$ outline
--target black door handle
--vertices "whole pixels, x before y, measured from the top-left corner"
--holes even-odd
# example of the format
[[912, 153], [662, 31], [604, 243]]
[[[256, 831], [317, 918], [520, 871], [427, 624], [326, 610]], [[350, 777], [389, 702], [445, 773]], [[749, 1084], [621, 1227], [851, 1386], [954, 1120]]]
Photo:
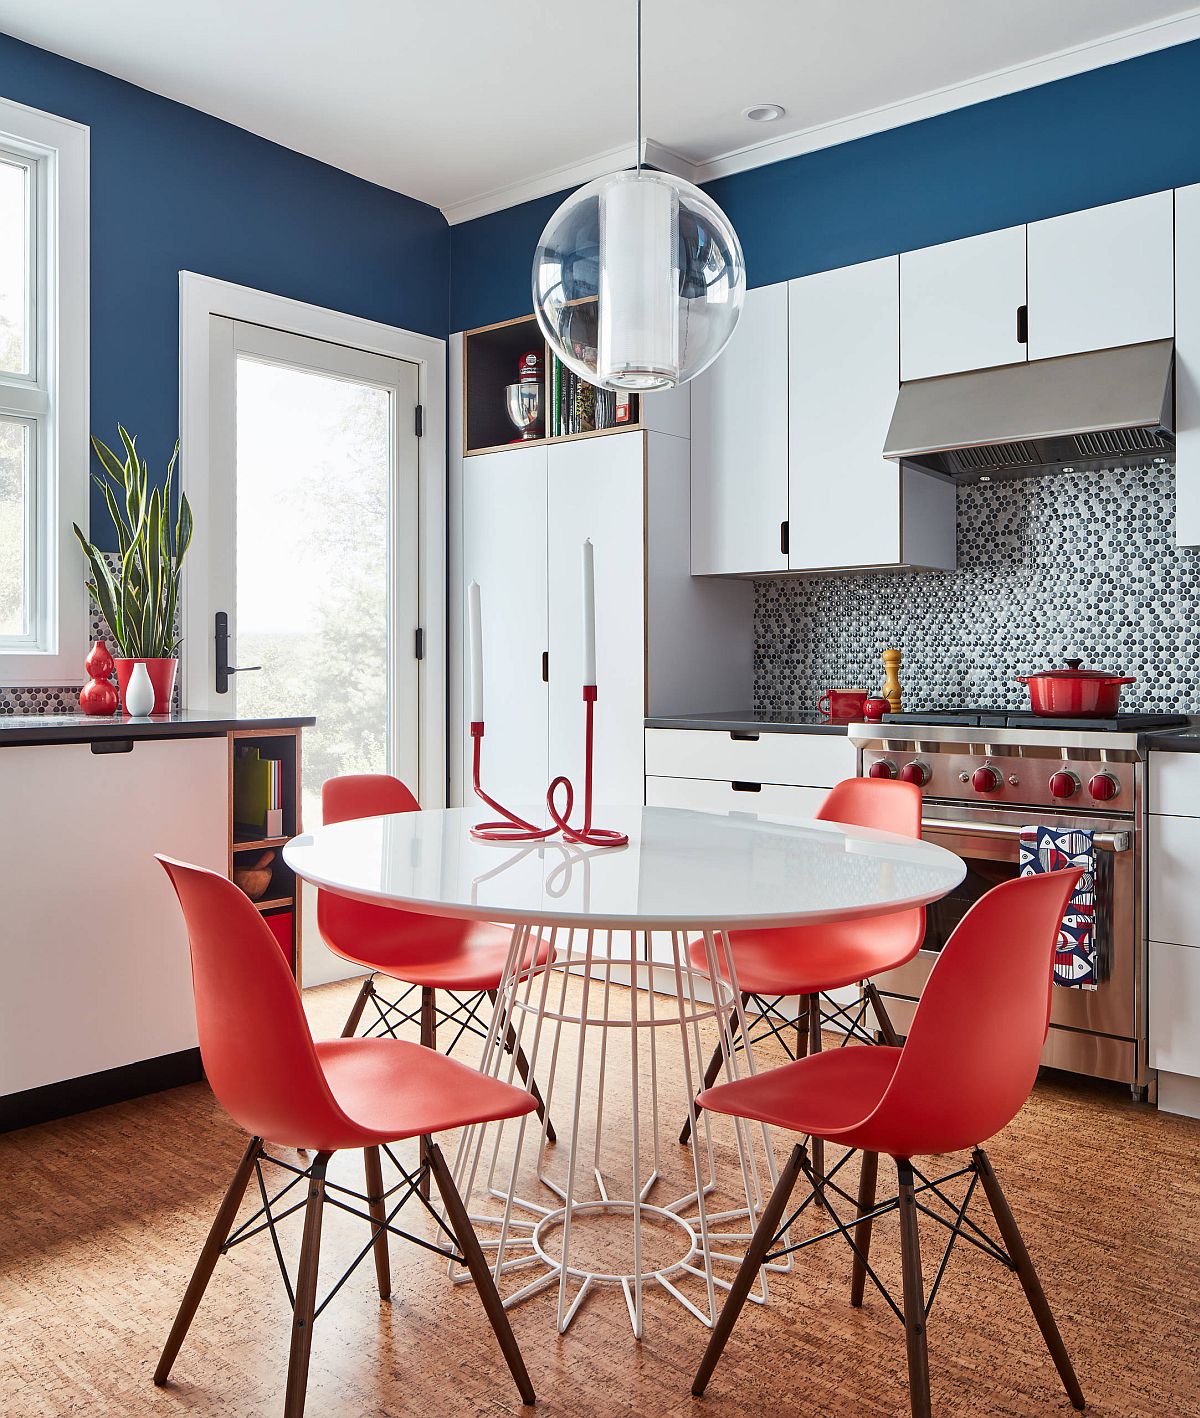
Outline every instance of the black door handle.
[[261, 669], [260, 665], [235, 667], [228, 663], [229, 630], [227, 613], [219, 610], [215, 615], [215, 689], [218, 694], [228, 693], [230, 675]]

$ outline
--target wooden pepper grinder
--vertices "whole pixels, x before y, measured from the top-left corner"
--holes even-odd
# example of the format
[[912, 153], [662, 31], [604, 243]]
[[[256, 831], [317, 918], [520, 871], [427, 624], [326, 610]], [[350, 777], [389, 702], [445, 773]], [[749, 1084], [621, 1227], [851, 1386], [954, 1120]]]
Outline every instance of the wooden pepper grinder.
[[902, 690], [899, 678], [899, 668], [902, 657], [901, 651], [893, 648], [884, 649], [881, 656], [885, 672], [885, 678], [882, 691], [883, 697], [887, 699], [892, 713], [900, 713], [902, 706]]

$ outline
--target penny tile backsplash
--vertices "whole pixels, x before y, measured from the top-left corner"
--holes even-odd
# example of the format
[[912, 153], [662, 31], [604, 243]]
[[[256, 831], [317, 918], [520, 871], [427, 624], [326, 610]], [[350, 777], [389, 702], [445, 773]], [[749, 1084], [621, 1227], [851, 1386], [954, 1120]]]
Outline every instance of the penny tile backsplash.
[[1028, 697], [1015, 674], [1061, 664], [1067, 655], [1080, 656], [1086, 665], [1136, 675], [1138, 683], [1125, 687], [1121, 707], [1130, 710], [1200, 712], [1200, 548], [1176, 548], [1174, 541], [1174, 472], [1164, 469], [1052, 475], [958, 489], [958, 569], [952, 572], [890, 572], [760, 579], [755, 583], [755, 709], [785, 715], [812, 708], [827, 687], [877, 688], [882, 681], [881, 650], [893, 646], [902, 650], [901, 679], [906, 709], [977, 705], [1023, 708]]

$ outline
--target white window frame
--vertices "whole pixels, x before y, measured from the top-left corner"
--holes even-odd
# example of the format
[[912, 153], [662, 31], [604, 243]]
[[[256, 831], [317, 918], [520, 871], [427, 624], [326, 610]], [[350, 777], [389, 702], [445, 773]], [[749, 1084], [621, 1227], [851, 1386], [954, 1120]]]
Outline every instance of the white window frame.
[[28, 376], [0, 376], [0, 414], [30, 421], [36, 432], [30, 440], [30, 491], [33, 510], [28, 562], [35, 614], [32, 633], [23, 639], [0, 639], [0, 685], [36, 686], [81, 684], [89, 620], [84, 564], [71, 524], [88, 525], [89, 309], [89, 131], [86, 126], [0, 98], [0, 150], [30, 165], [35, 218], [32, 285], [34, 366]]

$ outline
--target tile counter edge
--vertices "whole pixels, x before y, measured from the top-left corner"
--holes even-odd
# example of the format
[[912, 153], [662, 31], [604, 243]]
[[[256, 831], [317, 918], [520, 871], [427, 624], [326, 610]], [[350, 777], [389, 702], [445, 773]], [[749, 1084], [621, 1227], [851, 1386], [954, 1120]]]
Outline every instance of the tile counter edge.
[[0, 747], [36, 744], [71, 744], [156, 739], [218, 737], [234, 731], [262, 729], [310, 728], [317, 720], [312, 716], [240, 717], [208, 711], [185, 711], [178, 714], [137, 719], [78, 715], [0, 715]]
[[746, 734], [771, 733], [833, 735], [846, 736], [849, 725], [844, 723], [833, 723], [817, 719], [807, 722], [757, 715], [751, 711], [709, 712], [690, 715], [658, 715], [645, 717], [644, 728], [651, 729], [701, 730]]

